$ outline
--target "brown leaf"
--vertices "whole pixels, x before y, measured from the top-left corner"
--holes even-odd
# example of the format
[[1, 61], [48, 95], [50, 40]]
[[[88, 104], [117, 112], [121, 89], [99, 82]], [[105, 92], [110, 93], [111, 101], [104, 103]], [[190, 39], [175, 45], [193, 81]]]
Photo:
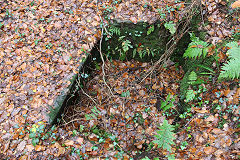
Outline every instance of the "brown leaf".
[[145, 95], [145, 91], [144, 90], [140, 90], [139, 93], [142, 97], [143, 96]]
[[220, 158], [219, 156], [223, 153], [224, 153], [224, 151], [220, 149], [216, 151], [215, 154], [216, 156]]
[[28, 152], [33, 152], [31, 151], [35, 148], [34, 147], [31, 143], [30, 145], [26, 145], [26, 150], [27, 148]]
[[136, 143], [134, 143], [135, 147], [136, 145], [138, 149], [141, 149], [142, 148], [142, 144], [146, 141], [145, 140], [141, 140], [143, 141], [140, 141]]
[[26, 155], [24, 155], [20, 157], [19, 160], [26, 160], [28, 156]]
[[67, 140], [63, 143], [67, 146], [73, 146], [74, 145], [74, 141], [72, 140]]
[[158, 85], [154, 84], [152, 87], [153, 90], [159, 89], [160, 87], [160, 85]]
[[216, 149], [214, 147], [208, 146], [210, 147], [205, 147], [204, 150], [205, 153], [208, 154], [213, 154], [211, 153], [215, 152]]
[[19, 145], [18, 143], [17, 150], [17, 151], [21, 151], [19, 152], [23, 151], [26, 146], [26, 141], [24, 139]]
[[8, 150], [10, 142], [10, 141], [9, 139], [7, 143], [4, 143], [3, 147], [3, 149], [4, 147], [3, 152], [6, 152]]
[[235, 1], [232, 5], [231, 5], [233, 9], [240, 7], [240, 0]]
[[226, 145], [229, 147], [232, 143], [232, 141], [229, 137], [226, 141]]
[[135, 17], [131, 17], [130, 20], [131, 21], [135, 24], [137, 23], [137, 19]]
[[209, 111], [204, 109], [202, 110], [199, 108], [195, 107], [193, 108], [195, 112], [196, 111], [198, 113], [208, 113]]
[[157, 101], [157, 99], [151, 99], [150, 102], [151, 104], [155, 104]]
[[124, 73], [123, 74], [123, 78], [128, 78], [128, 73], [126, 72]]
[[200, 143], [203, 143], [204, 141], [203, 137], [200, 135], [196, 135], [196, 141]]
[[45, 146], [37, 145], [35, 147], [36, 152], [37, 151], [41, 151], [45, 150]]
[[91, 135], [89, 135], [88, 139], [91, 141], [98, 141], [97, 134], [96, 136], [93, 132]]
[[79, 137], [75, 140], [79, 143], [77, 144], [82, 144], [84, 139], [81, 137]]
[[153, 129], [150, 127], [145, 130], [146, 134], [153, 135]]
[[55, 157], [59, 157], [60, 155], [65, 153], [65, 148], [61, 146], [57, 141], [55, 144], [50, 147], [52, 148], [56, 148], [59, 150], [57, 151], [59, 152], [55, 153], [54, 154]]
[[222, 130], [218, 128], [214, 128], [211, 132], [215, 134], [220, 134], [224, 132]]
[[215, 119], [216, 118], [212, 115], [211, 115], [206, 119], [204, 120], [207, 122], [214, 121]]

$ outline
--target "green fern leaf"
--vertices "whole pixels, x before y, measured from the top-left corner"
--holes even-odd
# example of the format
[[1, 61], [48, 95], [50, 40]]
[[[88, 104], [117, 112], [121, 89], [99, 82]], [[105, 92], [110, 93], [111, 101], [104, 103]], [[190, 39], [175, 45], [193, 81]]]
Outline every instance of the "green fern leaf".
[[109, 32], [113, 34], [115, 34], [119, 36], [120, 36], [121, 32], [120, 28], [114, 27], [116, 26], [112, 26], [109, 28]]
[[233, 79], [237, 78], [237, 80], [240, 76], [240, 59], [234, 59], [232, 60], [231, 60], [227, 63], [223, 65], [225, 66], [222, 66], [221, 70], [222, 68], [222, 70], [219, 76], [219, 79], [228, 78]]
[[168, 121], [164, 119], [163, 124], [158, 128], [160, 129], [156, 131], [157, 133], [157, 135], [154, 135], [157, 139], [158, 140], [154, 140], [153, 143], [157, 144], [159, 148], [162, 147], [162, 148], [167, 150], [167, 151], [171, 152], [171, 145], [175, 144], [173, 140], [175, 139], [173, 129], [174, 131], [174, 127], [172, 125], [168, 124]]
[[192, 71], [189, 75], [188, 80], [192, 81], [196, 81], [197, 80], [197, 76], [196, 72]]
[[238, 47], [238, 43], [234, 41], [232, 42], [230, 42], [225, 45], [230, 48]]
[[240, 76], [240, 46], [238, 46], [237, 42], [231, 42], [226, 45], [226, 46], [230, 48], [227, 52], [227, 56], [228, 55], [230, 60], [222, 66], [222, 70], [219, 76], [219, 79], [228, 78], [233, 79], [237, 78], [237, 80]]
[[197, 59], [195, 58], [202, 56], [203, 54], [204, 58], [207, 54], [208, 52], [208, 43], [200, 40], [196, 41], [194, 41], [190, 43], [188, 47], [183, 56], [184, 57], [192, 58]]
[[229, 54], [229, 58], [232, 59], [239, 59], [240, 61], [240, 47], [236, 47], [229, 49], [227, 53], [228, 56]]

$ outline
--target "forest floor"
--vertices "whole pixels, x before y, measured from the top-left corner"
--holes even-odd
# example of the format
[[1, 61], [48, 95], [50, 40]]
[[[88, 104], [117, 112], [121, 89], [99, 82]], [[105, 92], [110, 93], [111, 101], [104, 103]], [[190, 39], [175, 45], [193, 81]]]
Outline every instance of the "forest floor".
[[[118, 61], [106, 61], [105, 72], [107, 81], [111, 87], [111, 93], [104, 83], [102, 69], [97, 70], [91, 78], [78, 93], [83, 98], [76, 104], [65, 109], [62, 121], [58, 126], [49, 126], [47, 113], [51, 112], [49, 106], [53, 105], [55, 100], [70, 83], [70, 78], [78, 72], [79, 63], [101, 38], [101, 23], [109, 23], [103, 17], [108, 13], [110, 19], [116, 19], [120, 21], [128, 20], [133, 23], [142, 21], [153, 23], [161, 18], [157, 9], [169, 7], [178, 8], [178, 11], [165, 10], [167, 15], [167, 20], [176, 22], [181, 19], [185, 8], [184, 2], [172, 1], [137, 1], [133, 0], [115, 1], [104, 1], [100, 2], [83, 0], [47, 1], [40, 0], [10, 1], [0, 1], [0, 139], [0, 159], [95, 159], [99, 158], [128, 159], [132, 158], [139, 159], [147, 157], [151, 159], [157, 157], [162, 160], [168, 152], [151, 143], [158, 127], [166, 118], [169, 124], [175, 125], [175, 145], [172, 145], [172, 154], [178, 159], [238, 159], [240, 154], [239, 121], [239, 104], [240, 88], [238, 80], [226, 81], [219, 82], [206, 79], [207, 84], [202, 84], [198, 99], [188, 104], [195, 106], [186, 112], [179, 114], [179, 91], [180, 81], [184, 75], [182, 68], [169, 60], [164, 68], [156, 69], [148, 78], [143, 77], [152, 64], [133, 61], [122, 62]], [[240, 6], [238, 2], [233, 6], [226, 1], [202, 0], [202, 18], [208, 23], [199, 28], [200, 31], [206, 31], [208, 42], [216, 45], [239, 33], [239, 13], [232, 9]], [[218, 50], [219, 63], [225, 62], [227, 49], [223, 47]], [[167, 98], [172, 106], [164, 111], [161, 105]], [[233, 17], [230, 22], [228, 17]], [[204, 23], [200, 22], [199, 27]]]
[[[83, 139], [95, 143], [88, 143], [86, 153], [103, 157], [110, 157], [115, 156], [121, 159], [128, 159], [133, 156], [136, 159], [140, 159], [146, 156], [151, 159], [155, 157], [163, 159], [167, 152], [152, 145], [154, 149], [148, 152], [150, 142], [153, 141], [159, 126], [166, 118], [170, 124], [180, 125], [176, 129], [176, 144], [173, 148], [173, 153], [177, 159], [234, 159], [239, 152], [239, 136], [235, 133], [239, 132], [239, 128], [237, 128], [239, 113], [238, 99], [240, 93], [240, 89], [237, 80], [235, 86], [231, 89], [230, 85], [235, 82], [213, 84], [210, 79], [202, 86], [207, 91], [200, 91], [199, 99], [192, 102], [193, 107], [184, 115], [179, 113], [179, 96], [180, 80], [184, 77], [184, 72], [181, 68], [176, 67], [173, 62], [166, 63], [166, 68], [160, 68], [155, 70], [152, 75], [144, 79], [144, 75], [148, 72], [152, 65], [149, 63], [142, 63], [134, 61], [128, 61], [126, 62], [116, 61], [106, 63], [106, 80], [112, 88], [112, 92], [117, 93], [112, 96], [109, 90], [104, 83], [101, 70], [96, 71], [90, 81], [86, 81], [85, 88], [79, 91], [81, 99], [77, 104], [66, 108], [65, 114], [63, 118], [66, 123], [63, 123], [64, 129], [70, 131], [75, 131], [77, 135], [72, 135], [72, 141], [67, 141], [71, 144], [76, 143], [75, 136], [80, 135]], [[171, 108], [166, 111], [161, 107], [161, 103], [166, 100], [168, 96], [170, 97], [169, 104], [172, 103]], [[81, 148], [80, 153], [85, 149]], [[90, 133], [85, 135], [84, 133]]]

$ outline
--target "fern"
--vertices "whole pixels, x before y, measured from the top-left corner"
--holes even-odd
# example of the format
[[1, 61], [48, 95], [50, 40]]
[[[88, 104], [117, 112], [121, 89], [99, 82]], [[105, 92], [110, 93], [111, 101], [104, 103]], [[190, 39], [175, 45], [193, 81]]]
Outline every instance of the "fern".
[[237, 78], [238, 80], [240, 73], [240, 59], [233, 59], [231, 60], [227, 63], [223, 65], [225, 66], [222, 66], [221, 70], [222, 68], [222, 70], [219, 76], [219, 79], [228, 78], [233, 79]]
[[175, 101], [175, 97], [171, 98], [171, 95], [170, 92], [166, 99], [166, 101], [161, 101], [161, 108], [164, 112], [165, 111], [174, 106], [173, 102]]
[[131, 41], [127, 40], [126, 40], [122, 42], [122, 47], [125, 54], [130, 48], [133, 48], [132, 44], [131, 46]]
[[121, 32], [120, 28], [114, 27], [116, 26], [112, 26], [109, 28], [109, 32], [113, 34], [115, 34], [119, 36], [120, 36]]
[[196, 72], [192, 71], [189, 76], [188, 79], [190, 81], [196, 81], [197, 80], [197, 76]]
[[201, 41], [197, 36], [196, 38], [194, 34], [190, 34], [192, 42], [188, 45], [188, 47], [183, 56], [184, 57], [192, 58], [196, 59], [198, 57], [204, 56], [204, 57], [206, 56], [208, 52], [208, 48], [209, 44], [207, 42]]
[[237, 42], [231, 42], [226, 45], [226, 46], [230, 48], [227, 52], [227, 54], [229, 57], [229, 61], [222, 66], [222, 70], [219, 76], [219, 79], [228, 78], [233, 79], [237, 78], [237, 80], [240, 76], [240, 47]]
[[195, 97], [195, 93], [194, 95], [195, 91], [193, 90], [187, 90], [186, 95], [186, 100], [184, 101], [188, 102], [192, 101]]
[[156, 131], [157, 133], [157, 135], [153, 135], [158, 139], [152, 142], [158, 145], [158, 148], [162, 147], [162, 148], [167, 150], [167, 151], [171, 152], [171, 145], [175, 144], [173, 140], [177, 138], [174, 137], [174, 132], [171, 132], [175, 129], [174, 128], [172, 125], [168, 124], [168, 122], [165, 118], [163, 122], [163, 124], [158, 128], [160, 129]]

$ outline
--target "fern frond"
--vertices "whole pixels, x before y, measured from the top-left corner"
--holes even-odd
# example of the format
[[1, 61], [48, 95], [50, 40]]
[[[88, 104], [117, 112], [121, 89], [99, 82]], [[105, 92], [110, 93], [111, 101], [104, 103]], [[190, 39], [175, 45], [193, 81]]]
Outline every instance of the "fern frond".
[[165, 118], [163, 122], [163, 124], [158, 128], [160, 129], [156, 131], [157, 133], [157, 135], [153, 135], [158, 139], [152, 142], [157, 144], [159, 148], [162, 147], [162, 148], [167, 150], [167, 151], [171, 152], [171, 145], [174, 144], [175, 144], [173, 140], [177, 138], [174, 137], [174, 133], [173, 131], [174, 129], [172, 125], [168, 124], [168, 122]]
[[196, 41], [194, 41], [190, 43], [188, 47], [183, 56], [184, 57], [192, 58], [197, 59], [195, 58], [202, 56], [203, 54], [204, 58], [207, 54], [208, 52], [208, 43], [200, 40]]
[[232, 42], [230, 42], [225, 45], [230, 48], [238, 47], [238, 43], [234, 41]]
[[237, 78], [237, 80], [240, 76], [240, 47], [237, 42], [231, 42], [226, 45], [226, 46], [231, 48], [227, 51], [227, 55], [228, 55], [230, 60], [222, 66], [222, 70], [219, 76], [219, 79], [228, 78], [233, 79]]
[[197, 76], [196, 72], [192, 71], [189, 75], [188, 80], [191, 81], [196, 81], [197, 80]]
[[230, 59], [239, 59], [240, 61], [240, 47], [235, 47], [230, 49], [229, 49], [227, 53], [227, 55], [228, 55]]
[[109, 29], [109, 33], [110, 32], [119, 36], [120, 36], [121, 32], [120, 28], [113, 26], [112, 25]]
[[221, 70], [222, 68], [222, 70], [219, 76], [219, 79], [228, 78], [233, 79], [237, 78], [237, 80], [240, 76], [240, 59], [233, 59], [231, 60], [222, 66]]

